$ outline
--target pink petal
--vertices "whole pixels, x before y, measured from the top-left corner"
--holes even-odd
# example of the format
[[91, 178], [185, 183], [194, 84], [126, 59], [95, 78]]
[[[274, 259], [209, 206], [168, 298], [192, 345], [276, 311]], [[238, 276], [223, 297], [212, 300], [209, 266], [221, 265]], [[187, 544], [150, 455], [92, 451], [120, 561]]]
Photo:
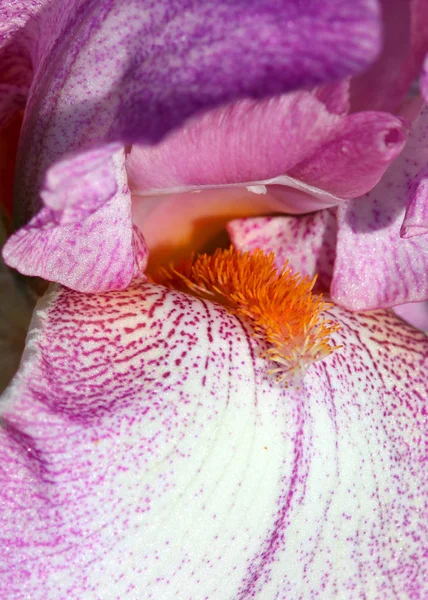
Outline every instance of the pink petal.
[[275, 252], [284, 260], [288, 258], [295, 269], [311, 276], [318, 273], [321, 285], [325, 290], [331, 284], [331, 292], [334, 300], [352, 310], [360, 310], [384, 307], [425, 300], [428, 296], [428, 278], [426, 218], [427, 195], [426, 186], [426, 164], [428, 160], [428, 108], [426, 108], [414, 124], [412, 133], [402, 154], [390, 167], [379, 184], [365, 196], [348, 202], [344, 206], [303, 217], [277, 217], [270, 219], [254, 219], [232, 222], [228, 227], [232, 240], [240, 248], [249, 250], [258, 247], [267, 247]]
[[424, 56], [428, 49], [428, 29], [426, 25], [428, 18], [428, 3], [424, 0], [381, 0], [384, 24], [384, 47], [377, 61], [362, 74], [353, 79], [351, 86], [351, 105], [353, 112], [367, 109], [397, 112], [407, 93], [412, 82], [418, 77]]
[[318, 283], [325, 290], [329, 289], [335, 258], [337, 229], [335, 213], [328, 210], [323, 210], [312, 214], [299, 217], [266, 217], [250, 219], [241, 219], [229, 222], [227, 228], [233, 246], [244, 251], [252, 251], [256, 249], [262, 249], [267, 252], [274, 252], [276, 257], [276, 265], [280, 269], [287, 260], [295, 272], [311, 278], [318, 274]]
[[401, 236], [406, 239], [421, 235], [428, 233], [428, 166], [420, 171], [411, 182], [408, 194], [405, 216], [400, 232]]
[[[230, 202], [229, 218], [276, 212], [298, 214], [338, 205], [345, 198], [357, 196], [375, 185], [389, 165], [403, 148], [405, 141], [405, 127], [403, 121], [391, 115], [367, 112], [357, 115], [343, 116], [347, 101], [347, 81], [335, 86], [329, 85], [311, 92], [298, 92], [262, 102], [242, 101], [213, 111], [193, 120], [182, 129], [173, 133], [156, 147], [134, 145], [125, 162], [133, 195], [133, 219], [145, 236], [151, 253], [175, 254], [181, 247], [191, 248], [192, 244], [187, 241], [193, 230], [198, 238], [206, 231], [205, 244], [210, 237], [208, 221], [213, 219], [217, 208], [219, 221], [226, 202]], [[201, 243], [192, 245], [194, 250], [200, 250]]]
[[428, 333], [428, 300], [423, 302], [409, 303], [397, 306], [394, 307], [394, 312], [404, 320], [414, 326]]
[[344, 116], [349, 113], [350, 103], [349, 95], [350, 85], [350, 79], [343, 79], [342, 81], [322, 85], [314, 89], [312, 92], [316, 98], [322, 102], [330, 113], [332, 113]]
[[31, 54], [36, 53], [41, 37], [35, 25], [43, 8], [44, 14], [49, 13], [49, 0], [39, 0], [35, 1], [21, 0], [23, 1], [1, 2], [0, 11], [0, 130], [4, 127], [17, 111], [23, 109], [26, 103], [34, 73], [34, 67]]
[[134, 194], [143, 194], [155, 190], [163, 190], [196, 186], [223, 185], [258, 181], [272, 178], [285, 173], [315, 151], [323, 141], [333, 134], [341, 122], [340, 116], [329, 112], [321, 101], [308, 92], [297, 92], [260, 102], [246, 100], [212, 111], [190, 122], [180, 130], [171, 134], [165, 141], [155, 147], [134, 145], [127, 159], [127, 169], [131, 188]]
[[414, 125], [412, 133], [403, 153], [389, 169], [379, 184], [364, 197], [338, 208], [338, 231], [336, 259], [331, 290], [332, 296], [335, 301], [353, 310], [359, 310], [391, 306], [425, 300], [428, 296], [428, 235], [424, 234], [406, 239], [400, 236], [409, 186], [415, 176], [428, 163], [428, 108], [425, 108]]
[[128, 285], [133, 277], [143, 275], [147, 260], [147, 250], [141, 235], [137, 229], [133, 230], [131, 218], [131, 197], [128, 189], [124, 163], [123, 150], [115, 151], [115, 146], [93, 151], [59, 162], [49, 171], [42, 195], [46, 206], [23, 228], [10, 237], [2, 250], [6, 263], [23, 273], [31, 275], [36, 272], [45, 279], [59, 281], [81, 291], [92, 290], [119, 289]]
[[[155, 147], [134, 145], [126, 160], [131, 190], [136, 196], [185, 190], [196, 187], [226, 186], [239, 183], [247, 186], [273, 183], [272, 179], [286, 174], [308, 186], [319, 188], [332, 195], [347, 198], [361, 195], [376, 184], [388, 166], [402, 150], [405, 142], [405, 127], [403, 121], [391, 115], [368, 112], [346, 117], [328, 111], [321, 98], [335, 111], [343, 110], [343, 87], [336, 86], [336, 92], [332, 94], [331, 87], [315, 91], [315, 96], [308, 92], [297, 92], [264, 102], [242, 101], [216, 110], [196, 119]], [[283, 190], [285, 209], [289, 190]], [[275, 182], [287, 186], [289, 181], [279, 182]]]
[[371, 597], [380, 599], [423, 597], [428, 593], [422, 535], [428, 517], [423, 501], [426, 494], [425, 413], [426, 384], [425, 335], [403, 324], [389, 311], [355, 316], [336, 306], [331, 314], [343, 327], [334, 339], [344, 347], [308, 372], [300, 389], [283, 389], [270, 379], [246, 328], [219, 306], [143, 283], [125, 291], [96, 295], [81, 294], [67, 289], [55, 289], [39, 304], [20, 371], [1, 403], [0, 451], [2, 468], [2, 503], [1, 588], [11, 596], [48, 600], [94, 598], [208, 598], [212, 600], [317, 597]]
[[349, 115], [343, 122], [341, 128], [333, 139], [325, 141], [316, 152], [290, 171], [291, 176], [343, 198], [352, 198], [357, 197], [368, 191], [378, 182], [389, 165], [400, 153], [404, 147], [406, 136], [405, 126], [402, 120], [387, 114], [370, 112], [365, 112], [357, 114]]

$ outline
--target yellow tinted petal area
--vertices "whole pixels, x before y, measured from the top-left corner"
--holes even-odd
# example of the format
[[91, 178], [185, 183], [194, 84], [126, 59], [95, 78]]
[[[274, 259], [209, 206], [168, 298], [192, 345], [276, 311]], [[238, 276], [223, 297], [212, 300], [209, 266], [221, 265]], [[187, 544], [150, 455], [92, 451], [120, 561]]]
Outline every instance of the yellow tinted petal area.
[[241, 252], [231, 247], [227, 250], [219, 249], [212, 255], [204, 254], [165, 268], [160, 268], [153, 280], [164, 285], [196, 296], [214, 301], [224, 306], [251, 326], [254, 336], [259, 339], [263, 348], [262, 356], [273, 363], [269, 373], [276, 375], [277, 379], [286, 385], [300, 377], [313, 362], [324, 358], [337, 348], [330, 341], [331, 334], [339, 329], [337, 325], [321, 315], [330, 305], [324, 301], [322, 295], [312, 294], [316, 278], [310, 279], [293, 272], [287, 261], [280, 272], [276, 267], [274, 253], [266, 254], [260, 250], [252, 252]]

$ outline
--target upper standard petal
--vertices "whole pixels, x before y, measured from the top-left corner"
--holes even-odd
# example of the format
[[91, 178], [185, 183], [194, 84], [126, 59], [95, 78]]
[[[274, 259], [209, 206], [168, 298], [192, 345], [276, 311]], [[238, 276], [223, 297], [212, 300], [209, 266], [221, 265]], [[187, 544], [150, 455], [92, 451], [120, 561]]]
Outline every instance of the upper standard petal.
[[[262, 2], [258, 0], [236, 3], [207, 0], [189, 3], [185, 0], [171, 2], [100, 0], [89, 2], [74, 0], [63, 11], [63, 2], [55, 2], [36, 16], [46, 35], [33, 59], [35, 71], [23, 129], [18, 175], [24, 178], [20, 185], [23, 195], [33, 194], [27, 201], [33, 209], [39, 204], [37, 194], [46, 169], [66, 152], [76, 151], [89, 144], [97, 145], [117, 140], [125, 144], [141, 140], [156, 141], [195, 112], [241, 96], [264, 96], [345, 76], [368, 65], [378, 52], [380, 34], [377, 5], [373, 0], [314, 2], [302, 5], [298, 0]], [[20, 197], [18, 207], [26, 198]]]
[[[374, 59], [379, 49], [380, 28], [377, 3], [373, 0], [314, 2], [253, 0], [235, 3], [212, 0], [162, 2], [134, 0], [124, 3], [118, 0], [75, 0], [66, 4], [56, 1], [38, 7], [21, 28], [15, 3], [3, 11], [11, 23], [3, 51], [30, 60], [32, 77], [25, 113], [16, 172], [17, 188], [15, 201], [17, 224], [26, 224], [41, 207], [41, 193], [47, 171], [74, 154], [119, 142], [123, 145], [139, 141], [155, 142], [195, 113], [240, 97], [252, 96], [257, 98], [340, 78], [362, 69]], [[125, 274], [120, 282], [116, 272], [107, 273], [103, 281], [97, 278], [76, 284], [76, 278], [69, 277], [72, 265], [80, 260], [77, 250], [70, 260], [70, 243], [66, 244], [64, 254], [54, 238], [58, 233], [55, 222], [51, 223], [45, 210], [19, 237], [21, 247], [34, 245], [34, 225], [43, 221], [45, 228], [36, 255], [44, 254], [41, 260], [20, 262], [24, 254], [16, 245], [8, 246], [7, 259], [19, 269], [90, 292], [127, 285], [135, 263], [131, 246], [116, 259], [116, 270]], [[82, 222], [87, 217], [85, 177], [76, 177], [74, 197], [80, 194], [83, 202], [72, 205], [76, 218], [80, 207]], [[84, 244], [95, 246], [99, 242], [100, 228], [93, 235], [90, 224], [83, 225]], [[52, 250], [57, 271], [47, 268]], [[58, 191], [61, 198], [56, 200], [50, 195], [50, 204], [60, 204], [64, 195]], [[105, 202], [120, 202], [115, 195]], [[57, 233], [47, 234], [51, 224]], [[19, 107], [24, 93], [19, 89]], [[105, 181], [114, 177], [113, 168]], [[110, 239], [105, 246], [115, 245]]]

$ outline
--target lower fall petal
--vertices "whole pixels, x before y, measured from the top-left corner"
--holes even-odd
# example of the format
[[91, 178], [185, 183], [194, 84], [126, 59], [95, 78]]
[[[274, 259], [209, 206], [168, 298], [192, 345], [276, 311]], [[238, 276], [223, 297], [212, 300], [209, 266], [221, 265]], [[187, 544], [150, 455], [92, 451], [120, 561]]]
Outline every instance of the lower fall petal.
[[220, 600], [294, 598], [360, 598], [423, 597], [428, 591], [424, 569], [422, 532], [427, 516], [421, 507], [426, 489], [424, 448], [426, 381], [426, 337], [385, 310], [357, 316], [335, 306], [330, 315], [342, 325], [334, 340], [344, 347], [309, 370], [299, 389], [279, 387], [268, 375], [245, 324], [219, 306], [150, 284], [139, 283], [124, 291], [90, 295], [54, 287], [40, 303], [33, 321], [20, 371], [4, 395], [1, 407], [2, 518], [1, 585], [12, 597], [57, 600], [61, 598], [181, 598]]

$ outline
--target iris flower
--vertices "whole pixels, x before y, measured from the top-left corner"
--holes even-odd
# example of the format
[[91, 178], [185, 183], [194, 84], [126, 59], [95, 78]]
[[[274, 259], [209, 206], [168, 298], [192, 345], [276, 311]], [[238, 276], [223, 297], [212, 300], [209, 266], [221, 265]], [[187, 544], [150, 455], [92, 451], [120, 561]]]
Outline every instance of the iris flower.
[[[0, 39], [2, 169], [20, 137], [15, 172], [15, 230], [3, 246], [4, 261], [25, 275], [53, 282], [35, 307], [19, 368], [1, 399], [0, 588], [5, 598], [258, 600], [306, 598], [424, 598], [427, 594], [427, 345], [424, 301], [428, 298], [427, 175], [427, 74], [422, 70], [420, 92], [408, 94], [428, 51], [427, 4], [418, 0], [377, 4], [375, 0], [245, 1], [52, 0], [2, 3]], [[2, 291], [12, 312], [2, 321], [9, 373], [20, 350], [10, 339], [27, 325], [28, 306], [19, 281], [4, 266]], [[3, 176], [3, 202], [8, 205], [9, 187]], [[226, 228], [232, 247], [224, 249]]]

